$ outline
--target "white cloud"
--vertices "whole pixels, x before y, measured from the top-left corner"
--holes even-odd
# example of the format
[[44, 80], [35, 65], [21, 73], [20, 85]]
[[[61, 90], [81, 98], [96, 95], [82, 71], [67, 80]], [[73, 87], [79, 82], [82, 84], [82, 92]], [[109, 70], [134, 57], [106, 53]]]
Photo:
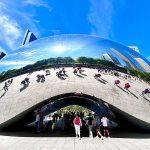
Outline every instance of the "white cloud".
[[23, 65], [33, 64], [33, 61], [2, 61], [1, 63], [0, 61], [0, 66], [17, 66], [20, 65], [18, 66]]
[[21, 37], [22, 33], [22, 29], [21, 28], [16, 21], [12, 19], [8, 16], [1, 12], [0, 13], [0, 35], [1, 33], [0, 38], [0, 40], [6, 42], [8, 46], [12, 49], [13, 49], [17, 46], [15, 45], [17, 40]]
[[91, 34], [98, 35], [102, 37], [109, 38], [110, 38], [110, 37], [112, 33], [112, 26], [113, 20], [114, 8], [112, 0], [90, 0], [91, 3], [90, 10], [88, 17], [88, 21], [90, 22], [92, 26], [92, 30]]
[[[8, 50], [13, 50], [17, 49], [21, 42], [26, 29], [30, 29], [36, 36], [39, 36], [40, 34], [38, 29], [37, 28], [37, 20], [35, 21], [34, 17], [34, 13], [32, 13], [28, 11], [25, 10], [26, 7], [24, 7], [23, 2], [18, 2], [18, 4], [16, 0], [12, 1], [8, 1], [0, 2], [0, 37], [1, 45], [6, 48], [8, 52]], [[37, 1], [38, 3], [38, 0]], [[41, 4], [42, 6], [42, 3]], [[44, 6], [44, 3], [43, 4]]]
[[5, 8], [5, 4], [1, 2], [0, 3], [0, 8]]
[[29, 59], [33, 59], [31, 58], [38, 53], [37, 52], [36, 50], [30, 50], [32, 51], [28, 51], [22, 52], [22, 51], [11, 54], [10, 53], [7, 57], [7, 59], [11, 59], [18, 60], [16, 59], [21, 57], [23, 59], [27, 59], [25, 60]]
[[32, 50], [30, 51], [24, 52], [20, 52], [21, 55], [25, 57], [31, 57], [35, 55], [37, 53], [36, 50]]
[[25, 0], [24, 3], [26, 5], [32, 5], [38, 7], [44, 7], [48, 9], [50, 11], [53, 9], [47, 4], [49, 3], [47, 3], [42, 0]]

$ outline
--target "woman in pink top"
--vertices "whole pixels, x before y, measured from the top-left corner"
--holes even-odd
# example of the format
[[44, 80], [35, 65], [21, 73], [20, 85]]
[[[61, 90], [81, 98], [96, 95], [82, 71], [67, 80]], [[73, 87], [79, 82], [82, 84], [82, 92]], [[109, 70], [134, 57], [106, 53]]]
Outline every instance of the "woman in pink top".
[[82, 126], [82, 122], [80, 117], [77, 115], [76, 115], [73, 121], [75, 129], [76, 137], [80, 137], [78, 138], [81, 139], [80, 132], [80, 127]]

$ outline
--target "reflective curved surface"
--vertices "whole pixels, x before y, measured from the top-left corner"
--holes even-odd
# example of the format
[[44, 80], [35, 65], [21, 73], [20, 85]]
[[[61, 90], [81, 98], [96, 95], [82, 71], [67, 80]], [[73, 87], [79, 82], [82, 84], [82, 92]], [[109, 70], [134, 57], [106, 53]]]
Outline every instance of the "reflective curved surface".
[[108, 40], [94, 36], [84, 35], [58, 35], [56, 36], [52, 36], [45, 38], [39, 39], [28, 44], [20, 47], [12, 53], [7, 55], [0, 63], [0, 70], [6, 70], [10, 69], [17, 68], [31, 64], [39, 60], [46, 59], [52, 57], [68, 57], [77, 58], [81, 56], [97, 58], [99, 58], [103, 57], [108, 60], [111, 59], [116, 60], [115, 63], [117, 62], [119, 65], [128, 66], [132, 68], [137, 69], [144, 71], [150, 72], [150, 63], [147, 59], [142, 56], [137, 52], [119, 43], [118, 43]]

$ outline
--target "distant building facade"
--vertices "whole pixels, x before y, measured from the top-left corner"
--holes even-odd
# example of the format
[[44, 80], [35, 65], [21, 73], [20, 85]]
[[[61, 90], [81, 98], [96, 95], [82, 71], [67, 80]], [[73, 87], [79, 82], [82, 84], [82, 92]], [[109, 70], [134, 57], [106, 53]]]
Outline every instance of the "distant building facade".
[[[130, 54], [144, 69], [146, 72], [150, 72], [150, 68], [149, 64], [140, 57], [139, 56]], [[140, 51], [138, 47], [136, 46], [127, 46], [130, 48], [139, 53], [140, 53]]]
[[127, 46], [130, 48], [139, 53], [140, 53], [140, 51], [138, 47], [139, 46]]
[[6, 54], [4, 52], [0, 52], [0, 58], [1, 60], [4, 56], [5, 57]]
[[104, 60], [110, 61], [117, 65], [121, 65], [121, 64], [117, 58], [110, 54], [106, 53], [104, 54], [100, 57]]
[[23, 45], [27, 44], [35, 40], [37, 40], [36, 36], [29, 30], [27, 30], [24, 37], [22, 45]]

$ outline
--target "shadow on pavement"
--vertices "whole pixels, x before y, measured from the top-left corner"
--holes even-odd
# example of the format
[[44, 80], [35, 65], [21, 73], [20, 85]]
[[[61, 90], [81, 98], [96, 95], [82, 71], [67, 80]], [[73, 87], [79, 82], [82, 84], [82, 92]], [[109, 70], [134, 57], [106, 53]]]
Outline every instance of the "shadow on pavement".
[[[0, 132], [0, 136], [5, 136], [22, 137], [42, 137], [40, 138], [47, 137], [75, 137], [75, 134], [73, 130], [70, 132], [66, 131], [62, 131], [48, 132], [48, 131], [40, 133], [36, 133], [32, 130], [34, 129], [29, 129], [27, 130], [28, 129], [21, 131], [12, 131], [4, 132]], [[150, 132], [148, 133], [149, 132], [139, 131], [129, 131], [123, 130], [125, 131], [121, 130], [110, 130], [110, 137], [113, 138], [123, 138], [127, 139], [125, 138], [138, 139], [150, 139]], [[88, 137], [88, 129], [86, 133], [82, 133], [81, 131], [81, 137]]]

